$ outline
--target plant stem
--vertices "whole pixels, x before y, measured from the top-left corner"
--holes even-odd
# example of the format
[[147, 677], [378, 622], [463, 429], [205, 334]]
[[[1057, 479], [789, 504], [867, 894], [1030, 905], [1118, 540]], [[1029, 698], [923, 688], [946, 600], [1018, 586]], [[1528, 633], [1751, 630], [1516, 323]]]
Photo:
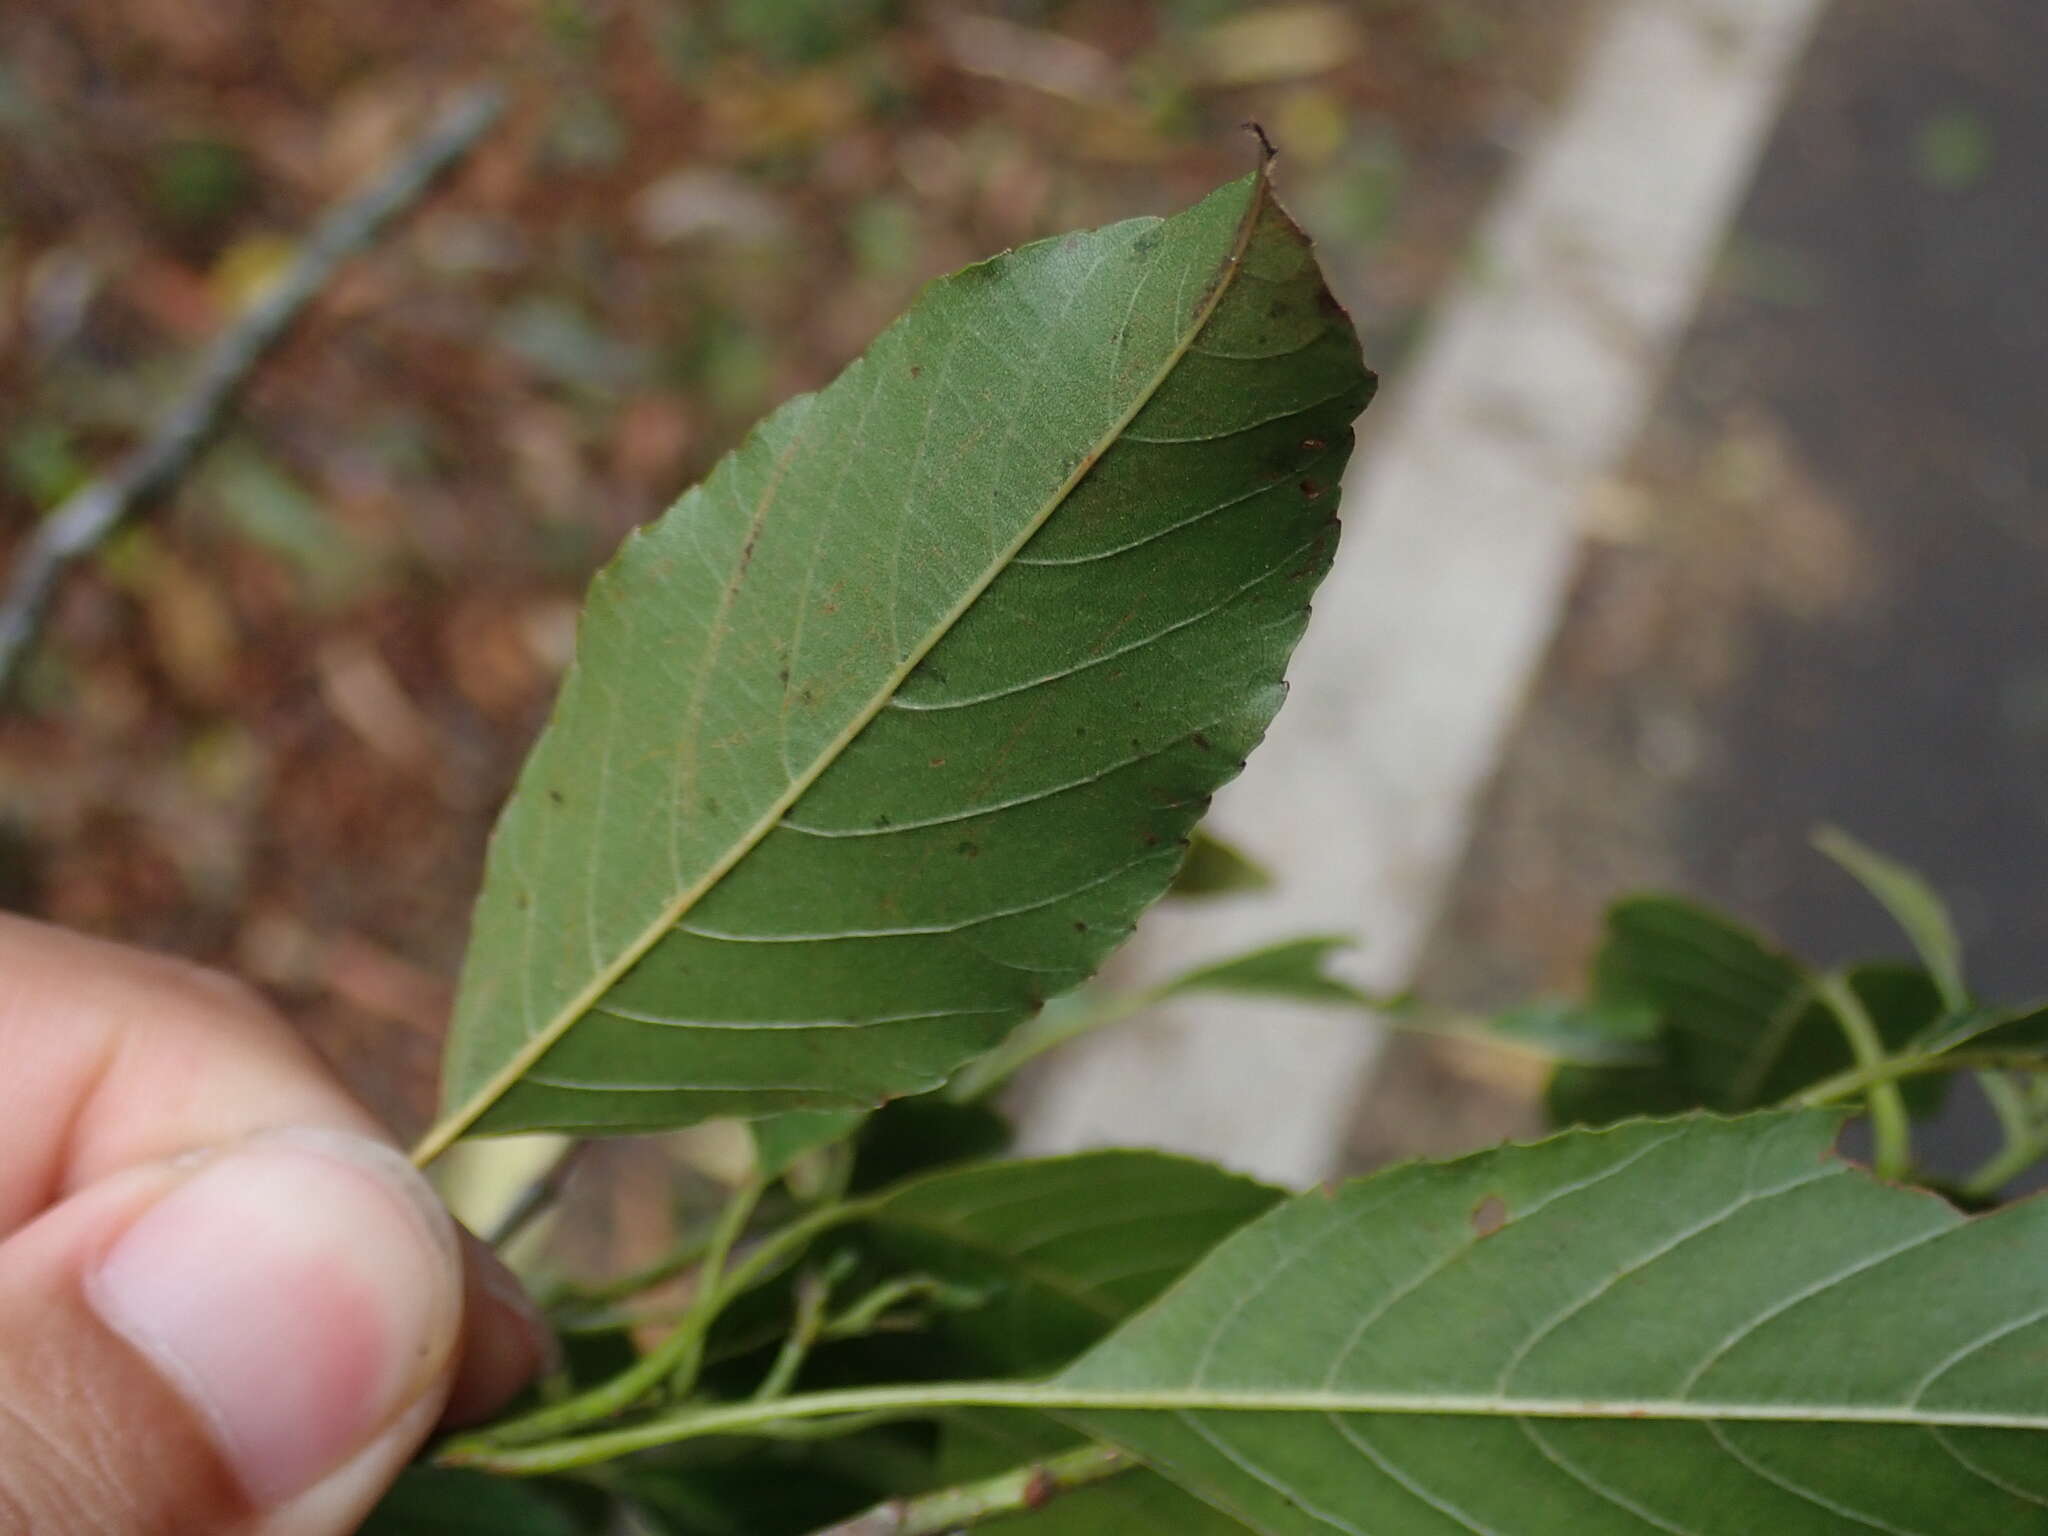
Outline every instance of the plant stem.
[[820, 1337], [828, 1340], [858, 1337], [881, 1329], [890, 1309], [906, 1301], [927, 1299], [944, 1309], [965, 1309], [985, 1304], [989, 1293], [949, 1283], [930, 1275], [907, 1275], [882, 1282], [827, 1323]]
[[948, 1407], [1041, 1407], [1045, 1389], [1032, 1382], [995, 1381], [987, 1382], [945, 1382], [821, 1391], [776, 1400], [690, 1406], [630, 1426], [544, 1443], [508, 1444], [499, 1431], [459, 1438], [444, 1446], [436, 1458], [439, 1463], [513, 1475], [533, 1475], [566, 1471], [643, 1450], [709, 1436], [743, 1434], [761, 1435], [805, 1419], [874, 1420], [886, 1417], [929, 1417]]
[[[997, 1049], [969, 1063], [946, 1085], [945, 1097], [959, 1104], [981, 1100], [1040, 1055], [1079, 1037], [1115, 1025], [1177, 996], [1196, 995], [1174, 980], [1160, 985], [1109, 996], [1091, 1005], [1070, 997], [1051, 1000], [1039, 1016], [1017, 1029]], [[1520, 1039], [1495, 1029], [1483, 1018], [1444, 1012], [1426, 1014], [1398, 997], [1370, 997], [1354, 1004], [1325, 1000], [1330, 1007], [1368, 1008], [1386, 1028], [1409, 1034], [1476, 1045], [1539, 1061], [1602, 1064], [1638, 1059], [1625, 1049], [1580, 1055], [1536, 1041]]]
[[660, 1258], [643, 1268], [601, 1283], [566, 1285], [546, 1298], [549, 1305], [583, 1305], [602, 1306], [626, 1300], [673, 1280], [702, 1259], [710, 1246], [711, 1234], [707, 1231], [698, 1231], [690, 1234]]
[[855, 1518], [816, 1532], [813, 1536], [938, 1536], [1018, 1514], [1035, 1511], [1060, 1495], [1127, 1471], [1135, 1465], [1125, 1453], [1111, 1446], [1093, 1445], [1023, 1466], [988, 1479], [907, 1499], [891, 1500]]
[[832, 1290], [838, 1276], [829, 1270], [823, 1272], [811, 1271], [800, 1275], [795, 1288], [796, 1305], [793, 1322], [773, 1363], [753, 1394], [757, 1400], [771, 1400], [787, 1394], [810, 1351], [824, 1328]]
[[2037, 1128], [2031, 1135], [2010, 1143], [1964, 1180], [1959, 1187], [1961, 1193], [1973, 1199], [1990, 1200], [2008, 1183], [2048, 1154], [2048, 1128]]
[[570, 1141], [541, 1174], [525, 1187], [492, 1229], [483, 1237], [487, 1245], [501, 1252], [560, 1197], [578, 1161], [591, 1144], [587, 1140]]
[[759, 1181], [750, 1181], [732, 1196], [713, 1231], [700, 1272], [698, 1288], [686, 1314], [661, 1342], [627, 1370], [588, 1391], [495, 1428], [494, 1435], [523, 1440], [558, 1435], [626, 1410], [668, 1383], [680, 1395], [693, 1385], [706, 1334], [731, 1294], [724, 1282], [724, 1266], [765, 1188]]
[[1980, 1072], [1976, 1074], [1980, 1087], [2000, 1123], [2007, 1149], [2023, 1139], [2030, 1139], [2035, 1131], [2035, 1116], [2025, 1091], [2007, 1076], [1993, 1072]]
[[1848, 1069], [1785, 1098], [1779, 1107], [1792, 1108], [1820, 1107], [1848, 1099], [1875, 1086], [1917, 1076], [1964, 1070], [1991, 1070], [2035, 1074], [2048, 1073], [2048, 1054], [2024, 1051], [1959, 1051], [1932, 1055], [1889, 1057], [1871, 1066]]
[[575, 1397], [483, 1431], [458, 1443], [482, 1449], [528, 1443], [578, 1431], [633, 1407], [666, 1383], [677, 1393], [688, 1391], [710, 1329], [727, 1304], [802, 1250], [822, 1232], [862, 1217], [872, 1206], [872, 1200], [820, 1207], [766, 1238], [727, 1274], [724, 1263], [765, 1187], [758, 1179], [739, 1191], [720, 1218], [704, 1260], [697, 1293], [687, 1313], [663, 1342], [625, 1372]]
[[1990, 1200], [2008, 1183], [2048, 1153], [2048, 1129], [2034, 1103], [2034, 1098], [2006, 1075], [1988, 1071], [1978, 1074], [1980, 1085], [1998, 1117], [2005, 1136], [2005, 1145], [1958, 1186], [1960, 1193], [1971, 1199]]
[[[1873, 1169], [1880, 1177], [1897, 1180], [1906, 1177], [1911, 1167], [1911, 1130], [1902, 1095], [1895, 1080], [1873, 1083], [1866, 1095], [1873, 1135]], [[1859, 1066], [1866, 1068], [1881, 1067], [1889, 1059], [1880, 1033], [1860, 999], [1842, 973], [1832, 973], [1819, 980], [1815, 991], [1835, 1016]]]

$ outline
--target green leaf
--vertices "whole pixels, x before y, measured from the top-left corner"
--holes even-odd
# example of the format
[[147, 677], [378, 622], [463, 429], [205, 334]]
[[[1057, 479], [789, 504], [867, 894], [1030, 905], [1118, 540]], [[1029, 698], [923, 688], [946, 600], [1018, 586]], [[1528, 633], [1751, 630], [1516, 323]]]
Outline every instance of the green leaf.
[[2038, 1366], [2048, 1342], [2048, 1203], [2029, 1202], [1968, 1221], [1935, 1197], [1883, 1185], [1827, 1154], [1835, 1122], [1825, 1115], [1643, 1123], [1391, 1172], [1290, 1201], [1230, 1240], [1158, 1302], [1041, 1390], [1041, 1401], [1270, 1536], [1327, 1536], [1331, 1531], [1500, 1536], [1886, 1532], [2007, 1533], [2048, 1530], [2048, 1377]]
[[1506, 1009], [1486, 1022], [1495, 1035], [1534, 1046], [1566, 1062], [1601, 1065], [1661, 1066], [1660, 1034], [1661, 1026], [1659, 1011], [1644, 1005], [1614, 1005], [1547, 999]]
[[604, 1501], [590, 1489], [534, 1482], [513, 1482], [459, 1469], [414, 1466], [406, 1468], [360, 1529], [359, 1536], [466, 1536], [485, 1531], [497, 1536], [587, 1536], [608, 1527], [600, 1507]]
[[980, 1103], [956, 1103], [941, 1095], [927, 1094], [893, 1101], [867, 1118], [859, 1133], [851, 1190], [855, 1194], [871, 1193], [946, 1165], [994, 1157], [1008, 1150], [1013, 1138], [1012, 1126], [998, 1110]]
[[[1656, 1017], [1661, 1059], [1648, 1065], [1564, 1066], [1553, 1077], [1548, 1097], [1552, 1116], [1561, 1123], [1597, 1125], [1638, 1114], [1671, 1114], [1695, 1107], [1736, 1113], [1781, 1102], [1799, 1089], [1853, 1065], [1853, 1055], [1835, 1018], [1814, 992], [1815, 976], [1798, 961], [1720, 914], [1678, 898], [1647, 895], [1618, 902], [1608, 912], [1606, 939], [1595, 963], [1594, 1008], [1610, 1014], [1648, 1011]], [[1849, 972], [1849, 984], [1870, 1013], [1884, 1044], [1903, 1049], [1945, 1013], [1939, 990], [1924, 971], [1893, 965], [1872, 965]], [[1927, 1077], [1903, 1086], [1908, 1108], [1918, 1115], [1932, 1114], [1940, 1105], [1944, 1079]]]
[[747, 1126], [754, 1144], [757, 1176], [768, 1178], [777, 1177], [806, 1154], [845, 1139], [857, 1130], [866, 1116], [861, 1110], [823, 1110], [815, 1111], [791, 1111], [754, 1120]]
[[[943, 1176], [906, 1189], [882, 1216], [884, 1239], [898, 1262], [911, 1261], [995, 1292], [1001, 1311], [951, 1321], [954, 1362], [963, 1373], [1047, 1369], [1062, 1364], [1160, 1293], [1227, 1236], [1279, 1202], [1280, 1192], [1201, 1163], [1156, 1154], [1110, 1151], [1036, 1162], [1003, 1163]], [[1228, 1536], [1244, 1528], [1145, 1469], [1060, 1497], [1034, 1520], [1031, 1529], [1047, 1536], [1116, 1536], [1155, 1531], [1184, 1536]], [[987, 1410], [953, 1416], [946, 1424], [937, 1483], [965, 1483], [1078, 1445], [1072, 1431], [1034, 1414]], [[1066, 1230], [1077, 1212], [1095, 1219], [1080, 1230]], [[1037, 1236], [1051, 1221], [1060, 1235], [1047, 1242]], [[1105, 1260], [1115, 1278], [1103, 1281]]]
[[[711, 1453], [698, 1443], [623, 1462], [611, 1469], [611, 1480], [637, 1517], [636, 1523], [614, 1525], [612, 1531], [684, 1536], [803, 1536], [872, 1504], [887, 1491], [873, 1478], [878, 1466], [851, 1467], [829, 1447], [724, 1443]], [[871, 1464], [885, 1461], [873, 1441], [854, 1448], [868, 1451]]]
[[1966, 1045], [1973, 1050], [2002, 1050], [2021, 1051], [2048, 1047], [2048, 1003], [2036, 1002], [2013, 1009], [1976, 1009], [1951, 1020], [1920, 1043], [1920, 1049], [1929, 1054], [1944, 1053]]
[[1632, 1123], [1437, 1164], [1415, 1164], [1288, 1200], [1241, 1230], [1093, 1349], [1054, 1376], [817, 1392], [776, 1403], [695, 1407], [649, 1424], [495, 1458], [507, 1470], [549, 1470], [632, 1449], [794, 1420], [867, 1412], [1033, 1409], [1129, 1449], [1158, 1473], [1264, 1536], [1396, 1531], [1405, 1536], [1636, 1536], [1659, 1530], [1697, 1536], [1819, 1536], [1873, 1530], [1923, 1536], [2048, 1532], [2048, 1300], [2048, 1201], [2024, 1201], [1969, 1220], [1935, 1195], [1879, 1181], [1829, 1153], [1839, 1117], [1808, 1112]]
[[1331, 956], [1352, 946], [1354, 941], [1345, 936], [1317, 936], [1278, 943], [1182, 973], [1152, 994], [1153, 1001], [1194, 992], [1238, 993], [1310, 1002], [1373, 1007], [1375, 1001], [1355, 987], [1327, 974], [1324, 967]]
[[1235, 773], [1281, 700], [1281, 672], [1334, 546], [1336, 485], [1373, 380], [1300, 232], [1273, 203], [1263, 173], [1225, 187], [1188, 212], [1028, 246], [939, 281], [832, 386], [784, 405], [667, 516], [634, 536], [593, 586], [570, 677], [495, 833], [449, 1045], [441, 1119], [418, 1151], [425, 1158], [465, 1131], [625, 1131], [793, 1109], [854, 1107], [929, 1088], [1095, 967], [1169, 882], [1210, 793]]
[[902, 1186], [884, 1199], [861, 1232], [871, 1253], [890, 1270], [924, 1272], [989, 1294], [987, 1305], [946, 1317], [940, 1325], [948, 1352], [969, 1373], [1031, 1374], [1062, 1365], [1164, 1289], [1226, 1237], [1279, 1201], [1280, 1191], [1201, 1162], [1150, 1152], [1109, 1150], [1046, 1159], [1003, 1161], [946, 1170]]
[[1825, 826], [1814, 835], [1813, 844], [1857, 880], [1889, 913], [1905, 934], [1937, 983], [1948, 1011], [1957, 1013], [1969, 1007], [1969, 996], [1962, 977], [1960, 941], [1945, 903], [1915, 870], [1879, 853], [1839, 829]]
[[1168, 894], [1180, 899], [1199, 899], [1248, 893], [1269, 889], [1274, 882], [1270, 872], [1232, 845], [1200, 828], [1194, 833], [1185, 859], [1173, 880]]

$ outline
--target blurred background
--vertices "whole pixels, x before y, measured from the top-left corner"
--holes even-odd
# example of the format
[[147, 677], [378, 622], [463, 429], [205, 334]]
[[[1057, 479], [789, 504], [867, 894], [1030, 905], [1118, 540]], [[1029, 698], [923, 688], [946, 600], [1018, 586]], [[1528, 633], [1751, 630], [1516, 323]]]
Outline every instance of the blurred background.
[[[402, 155], [447, 98], [486, 78], [509, 88], [509, 114], [433, 195], [333, 283], [172, 498], [124, 528], [69, 575], [0, 720], [0, 905], [228, 967], [265, 987], [395, 1125], [420, 1125], [487, 828], [567, 658], [577, 594], [626, 529], [656, 513], [783, 396], [825, 382], [936, 273], [1039, 235], [1182, 206], [1252, 162], [1239, 122], [1256, 117], [1285, 149], [1279, 179], [1394, 390], [1444, 296], [1487, 277], [1472, 237], [1492, 197], [1570, 95], [1585, 40], [1617, 10], [1671, 0], [990, 0], [461, 0], [275, 5], [258, 0], [31, 0], [0, 7], [0, 562], [65, 495], [114, 463], [176, 395], [196, 353], [278, 272], [323, 209]], [[1448, 1002], [1485, 1006], [1574, 983], [1608, 897], [1643, 883], [1697, 890], [1827, 959], [1895, 948], [1880, 918], [1804, 846], [1824, 818], [1920, 865], [1954, 898], [1986, 992], [2048, 992], [2048, 538], [2040, 488], [2048, 233], [2047, 13], [2036, 0], [1835, 0], [1771, 112], [1777, 124], [1630, 455], [1586, 490], [1580, 563], [1534, 692], [1512, 729], [1420, 979]], [[1452, 1047], [1406, 1043], [1384, 1055], [1344, 1154], [1360, 1164], [1534, 1126], [1533, 1082]]]

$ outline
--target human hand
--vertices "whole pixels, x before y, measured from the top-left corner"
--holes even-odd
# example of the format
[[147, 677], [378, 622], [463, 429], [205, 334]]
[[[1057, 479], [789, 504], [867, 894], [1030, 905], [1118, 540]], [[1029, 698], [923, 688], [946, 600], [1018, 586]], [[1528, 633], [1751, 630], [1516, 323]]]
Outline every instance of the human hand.
[[547, 1336], [512, 1278], [478, 1241], [460, 1231], [374, 1121], [267, 1006], [232, 980], [183, 964], [0, 915], [0, 1533], [11, 1536], [126, 1536], [242, 1532], [257, 1536], [338, 1536], [353, 1531], [436, 1422], [472, 1421], [497, 1409], [538, 1367]]

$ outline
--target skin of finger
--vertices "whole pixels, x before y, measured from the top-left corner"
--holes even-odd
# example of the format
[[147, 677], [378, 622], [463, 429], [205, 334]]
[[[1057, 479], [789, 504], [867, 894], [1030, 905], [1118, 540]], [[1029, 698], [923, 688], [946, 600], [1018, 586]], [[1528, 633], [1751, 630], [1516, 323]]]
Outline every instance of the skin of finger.
[[310, 1047], [246, 987], [191, 965], [0, 914], [0, 1060], [8, 1064], [0, 1090], [0, 1239], [44, 1208], [117, 1171], [278, 1126], [321, 1126], [381, 1137], [383, 1128], [346, 1094]]
[[[255, 994], [230, 978], [178, 961], [0, 913], [0, 1059], [9, 1065], [0, 1086], [0, 1241], [51, 1205], [126, 1169], [215, 1149], [261, 1130], [290, 1126], [325, 1126], [389, 1140], [381, 1125], [349, 1097], [315, 1053]], [[517, 1285], [501, 1272], [490, 1286], [478, 1282], [483, 1247], [466, 1243], [466, 1294], [478, 1299], [465, 1313], [463, 1359], [453, 1395], [462, 1422], [478, 1422], [496, 1413], [542, 1362], [548, 1336], [535, 1315], [516, 1301]]]
[[553, 1364], [554, 1339], [542, 1316], [510, 1270], [473, 1233], [459, 1231], [464, 1251], [464, 1308], [460, 1368], [442, 1419], [448, 1427], [465, 1427], [490, 1420], [532, 1377]]
[[[179, 1180], [180, 1170], [158, 1166], [133, 1170], [108, 1181], [85, 1200], [59, 1208], [21, 1230], [4, 1245], [6, 1284], [0, 1288], [0, 1336], [10, 1343], [0, 1354], [0, 1531], [65, 1530], [134, 1533], [186, 1530], [248, 1531], [255, 1517], [238, 1482], [211, 1437], [183, 1400], [92, 1312], [78, 1279], [109, 1245]], [[48, 1422], [51, 1404], [65, 1405], [62, 1423]]]
[[82, 1278], [141, 1216], [205, 1164], [191, 1160], [126, 1170], [30, 1223], [0, 1249], [0, 1337], [11, 1343], [0, 1355], [0, 1531], [233, 1532], [245, 1536], [334, 1536], [354, 1530], [439, 1419], [450, 1390], [456, 1331], [449, 1328], [438, 1356], [418, 1363], [420, 1387], [413, 1399], [351, 1459], [279, 1509], [256, 1512], [194, 1409], [94, 1313], [85, 1300]]

